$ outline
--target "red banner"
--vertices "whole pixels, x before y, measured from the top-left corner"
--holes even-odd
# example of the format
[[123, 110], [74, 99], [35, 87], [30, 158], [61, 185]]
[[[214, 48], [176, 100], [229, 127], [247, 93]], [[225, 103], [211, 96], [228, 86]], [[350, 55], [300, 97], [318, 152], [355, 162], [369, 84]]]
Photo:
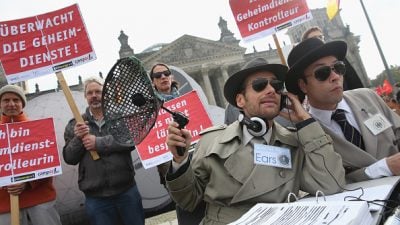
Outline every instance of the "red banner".
[[0, 22], [0, 60], [5, 72], [8, 82], [13, 83], [56, 72], [68, 68], [83, 64], [96, 59], [96, 57], [92, 47], [80, 12], [77, 4], [55, 11], [40, 15], [16, 20]]
[[30, 181], [61, 174], [61, 164], [57, 148], [56, 137], [53, 120], [52, 118], [24, 122], [5, 124], [0, 124], [0, 187], [3, 186], [15, 183]]
[[[171, 121], [173, 121], [172, 115], [162, 108], [159, 112], [156, 123], [150, 132], [142, 142], [136, 147], [140, 158], [145, 169], [150, 168], [172, 159], [172, 155], [169, 151], [166, 142], [165, 143], [168, 133], [168, 126]], [[195, 90], [172, 100], [164, 103], [164, 107], [174, 112], [180, 112], [184, 114], [189, 118], [189, 122], [185, 128], [191, 131], [192, 137], [192, 146], [200, 139], [199, 132], [213, 125], [203, 105]]]
[[246, 41], [267, 36], [275, 33], [280, 30], [300, 24], [313, 18], [305, 0], [230, 0], [230, 6], [234, 17], [242, 37]]

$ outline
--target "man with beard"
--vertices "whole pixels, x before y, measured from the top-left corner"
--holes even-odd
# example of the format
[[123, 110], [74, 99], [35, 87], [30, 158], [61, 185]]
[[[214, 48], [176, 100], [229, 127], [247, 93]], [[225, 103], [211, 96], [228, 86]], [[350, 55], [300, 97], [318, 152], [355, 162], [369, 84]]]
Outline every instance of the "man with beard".
[[[101, 101], [103, 85], [103, 81], [96, 78], [89, 78], [84, 83], [84, 95], [88, 104], [86, 111], [82, 116], [85, 122], [77, 122], [73, 119], [69, 121], [64, 133], [65, 143], [63, 150], [63, 156], [66, 163], [73, 165], [79, 164], [79, 179], [78, 181], [80, 190], [84, 192], [86, 198], [85, 205], [91, 224], [96, 225], [100, 225], [123, 224], [127, 225], [136, 224], [144, 224], [144, 212], [141, 197], [134, 179], [135, 172], [133, 166], [131, 152], [135, 149], [135, 145], [120, 143], [116, 142], [110, 133], [111, 126], [103, 117], [102, 105]], [[91, 158], [90, 151], [97, 151], [100, 157], [97, 161]]]
[[[282, 93], [287, 67], [279, 64], [268, 64], [264, 58], [256, 58], [247, 63], [241, 70], [229, 77], [224, 86], [224, 95], [228, 102], [241, 110], [240, 121], [236, 121], [228, 126], [224, 125], [213, 127], [203, 131], [194, 151], [192, 159], [188, 158], [188, 151], [182, 156], [177, 153], [177, 147], [189, 148], [191, 140], [191, 132], [185, 129], [180, 130], [176, 122], [171, 123], [168, 130], [167, 144], [174, 157], [166, 178], [168, 188], [173, 199], [178, 205], [186, 210], [192, 210], [204, 200], [207, 204], [205, 216], [201, 224], [209, 224], [218, 225], [227, 224], [239, 218], [253, 206], [257, 203], [281, 203], [286, 201], [290, 192], [297, 194], [300, 190], [313, 194], [320, 190], [327, 194], [339, 192], [344, 184], [344, 170], [341, 163], [341, 157], [334, 151], [330, 137], [326, 135], [318, 123], [304, 110], [299, 101], [293, 94], [287, 93], [291, 109], [290, 118], [288, 112], [280, 112], [283, 101]], [[274, 119], [279, 114], [295, 123], [297, 131], [293, 132], [279, 125]]]

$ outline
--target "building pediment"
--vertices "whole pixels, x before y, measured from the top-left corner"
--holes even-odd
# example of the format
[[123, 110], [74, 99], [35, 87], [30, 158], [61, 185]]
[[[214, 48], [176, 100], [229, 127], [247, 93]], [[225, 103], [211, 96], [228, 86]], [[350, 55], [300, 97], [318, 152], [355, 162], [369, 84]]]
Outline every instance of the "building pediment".
[[224, 58], [230, 58], [234, 56], [242, 57], [247, 49], [236, 44], [227, 44], [219, 41], [215, 41], [188, 35], [184, 35], [171, 43], [166, 45], [158, 51], [151, 54], [149, 54], [142, 58], [142, 61], [146, 67], [148, 67], [157, 62], [161, 62], [169, 64], [178, 66], [182, 66], [190, 64], [198, 64], [202, 62], [208, 62], [213, 61], [217, 59], [220, 60]]

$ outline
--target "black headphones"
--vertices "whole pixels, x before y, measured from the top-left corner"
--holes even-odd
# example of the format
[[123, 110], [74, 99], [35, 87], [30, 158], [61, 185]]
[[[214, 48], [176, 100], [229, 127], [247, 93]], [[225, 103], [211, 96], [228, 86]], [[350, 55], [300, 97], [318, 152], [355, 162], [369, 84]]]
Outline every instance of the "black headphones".
[[248, 132], [255, 137], [260, 137], [264, 135], [268, 132], [269, 128], [268, 124], [262, 119], [258, 117], [254, 117], [250, 118], [247, 117], [241, 112], [238, 117], [238, 121], [243, 125], [246, 125]]

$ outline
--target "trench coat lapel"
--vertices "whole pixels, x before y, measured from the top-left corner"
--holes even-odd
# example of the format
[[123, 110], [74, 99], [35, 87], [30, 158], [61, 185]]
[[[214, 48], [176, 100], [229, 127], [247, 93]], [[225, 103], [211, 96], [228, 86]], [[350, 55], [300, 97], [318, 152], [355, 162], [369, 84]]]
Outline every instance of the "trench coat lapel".
[[[263, 194], [273, 190], [282, 185], [292, 178], [292, 176], [286, 176], [286, 178], [279, 177], [279, 171], [283, 169], [274, 167], [262, 165], [254, 165], [253, 153], [247, 152], [252, 157], [247, 157], [251, 162], [246, 161], [246, 164], [239, 164], [243, 166], [233, 166], [233, 163], [229, 163], [230, 167], [228, 168], [226, 162], [225, 166], [229, 172], [233, 177], [243, 184], [236, 194], [232, 197], [231, 204], [232, 204], [246, 200]], [[289, 131], [284, 130], [280, 125], [274, 124], [273, 129], [273, 133], [272, 137], [271, 142], [279, 141], [284, 143], [288, 143], [293, 146], [297, 146], [297, 141], [293, 139]], [[245, 165], [250, 165], [254, 168], [250, 170], [250, 166], [246, 167], [244, 172], [240, 172]], [[232, 161], [236, 161], [240, 160], [236, 157], [240, 155], [234, 155]], [[251, 150], [245, 148], [244, 150], [253, 151], [251, 147]], [[277, 129], [281, 129], [278, 135]], [[244, 177], [244, 173], [248, 173], [248, 175]], [[289, 173], [294, 174], [292, 169]], [[231, 156], [227, 161], [231, 161]], [[285, 135], [280, 135], [283, 133]]]

